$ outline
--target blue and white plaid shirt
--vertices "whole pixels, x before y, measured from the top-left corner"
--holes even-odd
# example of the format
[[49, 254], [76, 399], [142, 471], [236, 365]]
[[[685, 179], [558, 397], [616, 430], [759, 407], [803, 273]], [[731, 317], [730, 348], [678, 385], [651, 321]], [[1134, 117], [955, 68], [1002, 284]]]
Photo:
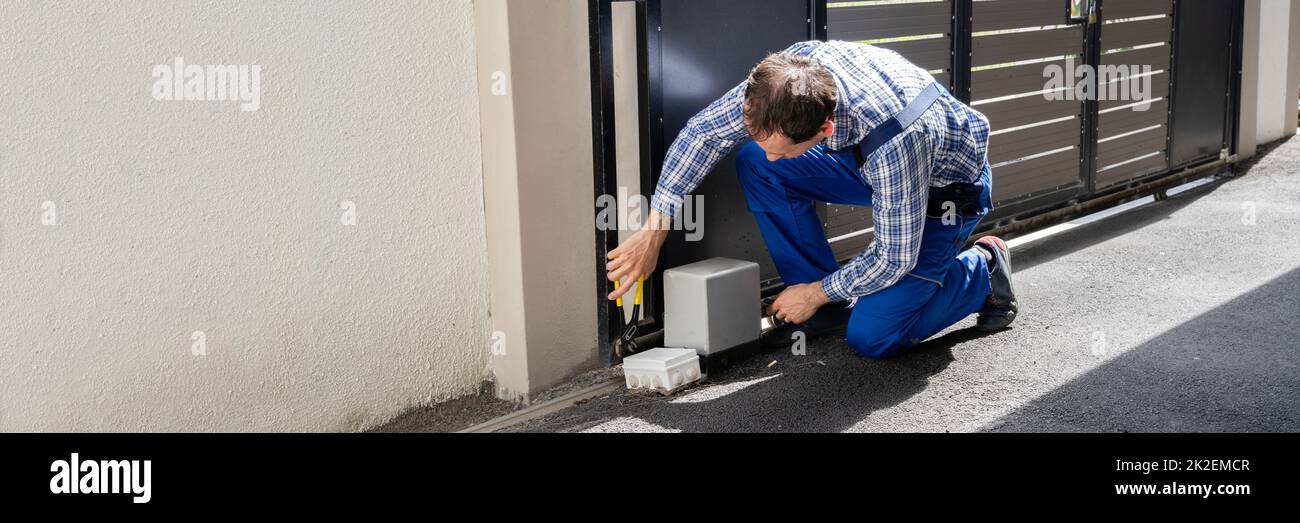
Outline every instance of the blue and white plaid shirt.
[[[821, 283], [830, 300], [842, 300], [874, 293], [894, 284], [915, 267], [924, 228], [929, 187], [977, 181], [985, 161], [989, 127], [986, 117], [947, 94], [910, 127], [868, 157], [860, 173], [864, 182], [873, 189], [874, 242]], [[834, 113], [835, 131], [823, 144], [834, 151], [857, 145], [870, 130], [900, 111], [935, 79], [924, 69], [919, 68], [892, 51], [868, 45], [837, 41], [796, 43], [785, 51], [809, 56], [828, 68], [838, 82], [838, 105]], [[732, 150], [750, 138], [743, 121], [744, 81], [690, 119], [667, 152], [651, 206], [667, 215], [674, 216], [685, 195], [695, 190], [716, 164]]]

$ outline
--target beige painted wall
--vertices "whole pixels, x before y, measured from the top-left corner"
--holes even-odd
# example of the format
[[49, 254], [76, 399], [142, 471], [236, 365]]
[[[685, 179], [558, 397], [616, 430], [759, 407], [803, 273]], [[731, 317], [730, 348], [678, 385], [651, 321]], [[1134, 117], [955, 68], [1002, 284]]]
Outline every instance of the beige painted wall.
[[[1265, 0], [1262, 5], [1259, 25], [1261, 40], [1259, 56], [1258, 83], [1259, 88], [1258, 105], [1262, 111], [1258, 119], [1256, 133], [1261, 144], [1282, 137], [1286, 126], [1284, 122], [1287, 118], [1285, 106], [1289, 91], [1294, 91], [1297, 86], [1287, 84], [1289, 73], [1288, 61], [1290, 33], [1290, 0]], [[1295, 120], [1295, 107], [1292, 103], [1290, 119]]]
[[1258, 141], [1256, 135], [1259, 112], [1258, 99], [1259, 57], [1261, 40], [1259, 31], [1260, 23], [1261, 0], [1244, 0], [1242, 39], [1242, 55], [1240, 89], [1240, 103], [1236, 150], [1239, 157], [1244, 158], [1254, 156], [1257, 151]]
[[1241, 156], [1252, 156], [1259, 145], [1296, 133], [1297, 93], [1300, 89], [1300, 10], [1288, 0], [1246, 0], [1244, 14], [1242, 92], [1238, 149]]
[[535, 394], [597, 364], [593, 167], [587, 2], [583, 0], [480, 0], [475, 2], [480, 78], [508, 77], [508, 88], [494, 91], [490, 82], [480, 82], [485, 197], [491, 279], [492, 329], [505, 335], [501, 353], [493, 356], [497, 396], [527, 403]]
[[1284, 107], [1290, 107], [1291, 111], [1283, 115], [1283, 135], [1287, 136], [1296, 134], [1298, 121], [1298, 109], [1297, 105], [1300, 101], [1300, 6], [1289, 4], [1289, 24], [1287, 31], [1289, 42], [1287, 60], [1287, 74], [1284, 86]]
[[[0, 84], [0, 315], [0, 431], [350, 430], [378, 423], [410, 406], [472, 392], [488, 374], [488, 295], [472, 11], [470, 0], [426, 2], [236, 2], [158, 1], [56, 3], [9, 0], [0, 11], [0, 58], [6, 77]], [[242, 113], [233, 102], [157, 101], [151, 97], [152, 68], [179, 56], [197, 64], [257, 64], [261, 66], [261, 110]], [[343, 201], [355, 202], [356, 224], [342, 225]], [[193, 332], [206, 335], [206, 356], [192, 355]], [[56, 225], [42, 225], [43, 213], [51, 203], [58, 214]]]

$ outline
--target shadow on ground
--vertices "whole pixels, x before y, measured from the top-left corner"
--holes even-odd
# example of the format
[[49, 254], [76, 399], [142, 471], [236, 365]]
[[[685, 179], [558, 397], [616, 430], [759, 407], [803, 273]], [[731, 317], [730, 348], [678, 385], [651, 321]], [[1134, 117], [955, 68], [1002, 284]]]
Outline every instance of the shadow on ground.
[[990, 431], [1035, 432], [1039, 431], [1138, 432], [1208, 431], [1255, 432], [1300, 431], [1300, 368], [1296, 356], [1300, 349], [1300, 339], [1295, 331], [1295, 316], [1300, 310], [1300, 269], [1296, 269], [1215, 309], [1191, 319], [1024, 406], [988, 427]]
[[561, 431], [602, 430], [678, 430], [688, 432], [730, 432], [843, 431], [876, 410], [898, 404], [925, 388], [930, 377], [944, 370], [953, 359], [951, 348], [969, 334], [954, 333], [926, 344], [906, 357], [889, 360], [870, 360], [862, 358], [841, 341], [810, 345], [807, 355], [795, 356], [787, 352], [759, 354], [710, 376], [707, 388], [665, 397], [649, 394], [621, 393], [587, 402], [581, 409], [571, 409], [507, 430], [512, 431], [557, 430]]

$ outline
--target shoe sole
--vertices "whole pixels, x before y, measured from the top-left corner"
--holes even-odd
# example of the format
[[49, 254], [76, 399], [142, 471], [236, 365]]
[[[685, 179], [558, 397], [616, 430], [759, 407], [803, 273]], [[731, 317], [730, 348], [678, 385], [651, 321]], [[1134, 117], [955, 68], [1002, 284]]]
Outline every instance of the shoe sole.
[[[1010, 307], [996, 316], [997, 322], [992, 324], [983, 324], [977, 319], [977, 329], [986, 332], [998, 331], [1006, 328], [1013, 323], [1018, 315], [1018, 304], [1015, 298], [1014, 290], [1012, 290], [1010, 300]], [[1011, 268], [1009, 248], [1003, 240], [995, 236], [987, 236], [976, 241], [976, 243], [989, 249], [999, 251], [999, 271], [1005, 271], [1009, 280], [1011, 276]]]
[[999, 317], [999, 320], [1006, 318], [1010, 318], [1004, 321], [1000, 321], [996, 324], [981, 324], [979, 320], [977, 319], [976, 329], [981, 331], [990, 332], [1002, 330], [1009, 327], [1010, 324], [1013, 323], [1018, 315], [1018, 306], [1014, 305], [1009, 310], [1008, 314]]

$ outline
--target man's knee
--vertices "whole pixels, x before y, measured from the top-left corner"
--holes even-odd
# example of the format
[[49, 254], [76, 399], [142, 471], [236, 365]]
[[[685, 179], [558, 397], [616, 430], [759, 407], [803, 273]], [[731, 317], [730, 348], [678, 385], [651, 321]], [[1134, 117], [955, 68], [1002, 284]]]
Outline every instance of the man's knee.
[[850, 322], [846, 335], [848, 343], [857, 352], [865, 357], [875, 359], [891, 358], [900, 355], [911, 344], [906, 344], [901, 332], [878, 325], [874, 326], [866, 325], [854, 325], [854, 322]]
[[898, 355], [901, 351], [897, 334], [874, 331], [870, 329], [854, 329], [851, 325], [846, 334], [848, 343], [860, 354], [866, 357], [874, 359], [889, 358]]

